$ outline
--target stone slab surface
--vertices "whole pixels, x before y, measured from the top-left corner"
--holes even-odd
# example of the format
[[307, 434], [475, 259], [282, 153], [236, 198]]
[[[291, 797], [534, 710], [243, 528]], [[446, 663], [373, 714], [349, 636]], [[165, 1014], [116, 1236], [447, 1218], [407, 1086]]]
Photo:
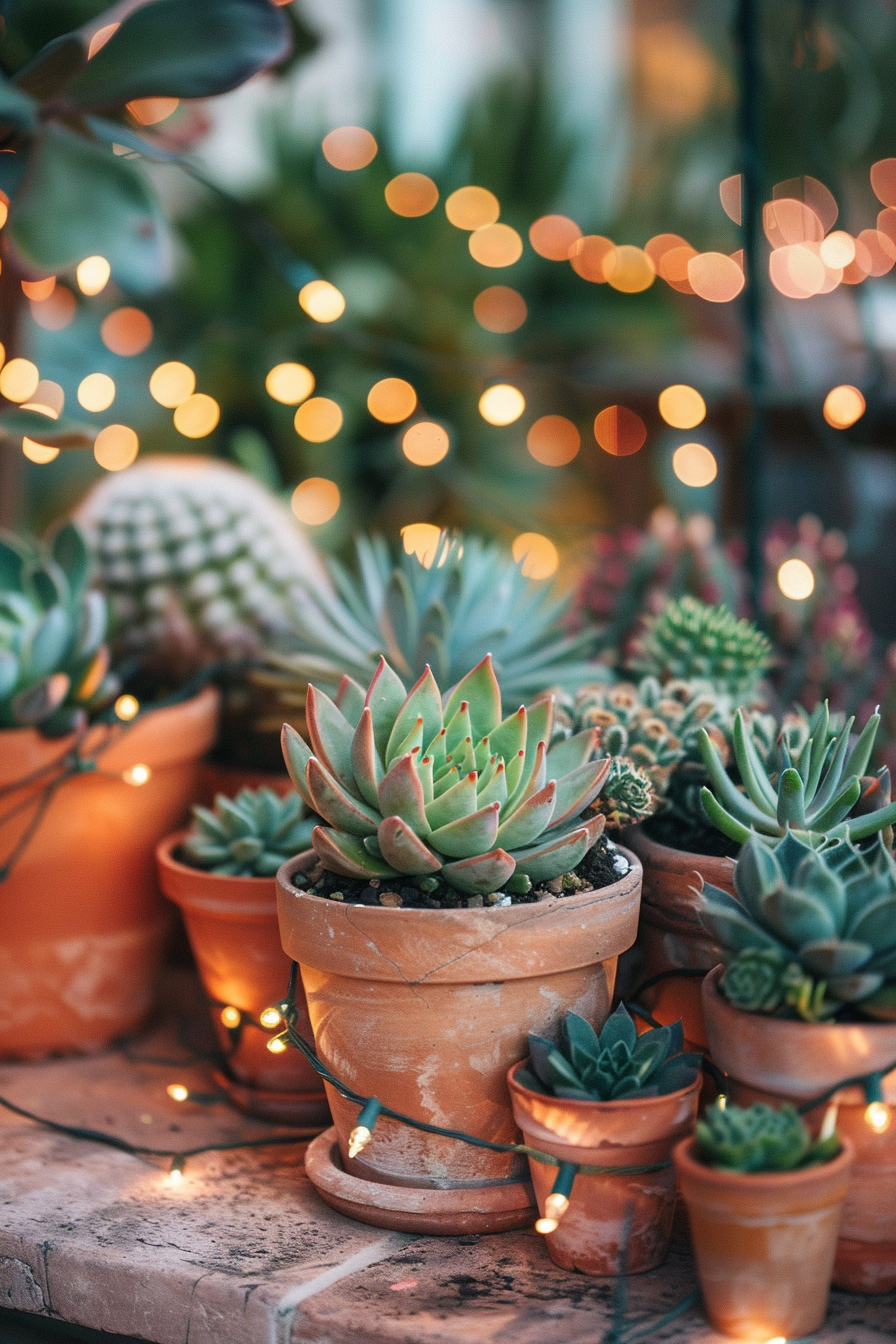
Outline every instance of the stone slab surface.
[[[160, 1344], [534, 1344], [593, 1344], [605, 1338], [612, 1321], [614, 1284], [556, 1269], [535, 1232], [449, 1239], [386, 1232], [345, 1219], [322, 1203], [303, 1175], [303, 1144], [203, 1154], [188, 1161], [182, 1182], [173, 1184], [165, 1160], [141, 1158], [49, 1131], [0, 1108], [0, 1307], [29, 1313], [34, 1321], [65, 1322]], [[136, 1144], [184, 1149], [287, 1132], [243, 1117], [222, 1102], [205, 1105], [170, 1102], [164, 1088], [175, 1080], [210, 1093], [211, 1066], [184, 1045], [184, 1020], [163, 1025], [122, 1051], [87, 1059], [0, 1066], [0, 1095], [45, 1117], [118, 1134]], [[817, 1344], [884, 1344], [896, 1340], [896, 1294], [867, 1299], [834, 1292], [829, 1318]], [[685, 1232], [679, 1232], [665, 1267], [629, 1281], [628, 1313], [659, 1315], [696, 1287]], [[642, 1337], [670, 1344], [721, 1344], [695, 1308], [661, 1331], [651, 1329]], [[187, 1031], [201, 1027], [202, 1010], [193, 1008]]]

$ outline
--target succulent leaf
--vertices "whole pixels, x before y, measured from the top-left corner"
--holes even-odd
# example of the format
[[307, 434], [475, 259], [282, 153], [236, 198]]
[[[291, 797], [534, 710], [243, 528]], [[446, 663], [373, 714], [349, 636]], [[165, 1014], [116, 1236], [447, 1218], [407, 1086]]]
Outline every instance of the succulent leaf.
[[376, 834], [383, 858], [399, 872], [414, 875], [435, 873], [441, 869], [441, 861], [400, 816], [385, 817], [380, 823]]
[[272, 876], [286, 860], [309, 847], [313, 822], [306, 814], [300, 798], [292, 794], [280, 799], [271, 789], [262, 788], [254, 792], [243, 788], [232, 800], [220, 795], [216, 797], [213, 810], [198, 806], [193, 808], [194, 823], [181, 848], [181, 858], [189, 865], [222, 875], [257, 877]]
[[777, 1111], [760, 1102], [746, 1109], [729, 1103], [723, 1108], [717, 1101], [696, 1124], [698, 1156], [709, 1166], [740, 1172], [788, 1171], [819, 1164], [836, 1156], [840, 1149], [840, 1141], [837, 1135], [814, 1141], [805, 1123], [794, 1106], [785, 1103]]

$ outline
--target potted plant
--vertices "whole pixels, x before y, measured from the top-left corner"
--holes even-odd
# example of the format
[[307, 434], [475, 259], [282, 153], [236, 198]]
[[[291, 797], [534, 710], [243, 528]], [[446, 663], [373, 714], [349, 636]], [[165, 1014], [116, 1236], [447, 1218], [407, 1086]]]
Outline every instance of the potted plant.
[[[753, 835], [744, 847], [735, 870], [736, 897], [710, 886], [704, 887], [701, 919], [720, 945], [724, 964], [709, 975], [702, 986], [711, 1057], [729, 1075], [728, 1092], [735, 1101], [767, 1100], [806, 1103], [831, 1093], [839, 1106], [839, 1126], [855, 1147], [856, 1161], [837, 1251], [834, 1283], [851, 1291], [882, 1292], [896, 1287], [896, 1214], [886, 1178], [896, 1164], [896, 1132], [888, 1105], [896, 1100], [896, 864], [879, 836], [866, 853], [842, 836], [814, 845], [790, 832], [775, 844]], [[820, 1103], [807, 1113], [810, 1124], [819, 1125], [824, 1106]]]
[[105, 601], [88, 587], [89, 560], [82, 536], [68, 524], [43, 548], [7, 536], [0, 541], [0, 1057], [35, 1058], [46, 1054], [97, 1050], [142, 1024], [152, 1004], [158, 965], [169, 922], [156, 886], [153, 859], [154, 844], [182, 817], [195, 787], [200, 761], [215, 737], [218, 697], [212, 688], [163, 707], [143, 707], [109, 675]]
[[[313, 853], [286, 864], [278, 873], [280, 926], [285, 951], [300, 963], [318, 1054], [341, 1082], [421, 1121], [504, 1143], [516, 1138], [505, 1072], [525, 1055], [528, 1031], [550, 1032], [570, 1008], [601, 1024], [609, 1012], [617, 955], [635, 939], [640, 882], [638, 860], [602, 840], [603, 816], [583, 816], [607, 777], [609, 761], [593, 761], [592, 729], [550, 748], [552, 703], [548, 698], [502, 718], [500, 688], [488, 655], [444, 699], [429, 668], [408, 695], [395, 671], [382, 659], [366, 693], [346, 678], [338, 704], [309, 686], [307, 713], [309, 745], [287, 727], [283, 745], [291, 776], [306, 803], [325, 820], [312, 834]], [[337, 1154], [332, 1132], [313, 1143], [306, 1162], [310, 1178], [328, 1202], [365, 1222], [430, 1231], [492, 1231], [525, 1224], [532, 1215], [531, 1189], [517, 1157], [422, 1132], [383, 1118], [364, 1156], [349, 1140], [359, 1109], [328, 1086], [338, 1142]]]
[[746, 1109], [717, 1102], [697, 1124], [695, 1137], [683, 1140], [674, 1151], [674, 1163], [688, 1215], [705, 1312], [712, 1326], [725, 1335], [746, 1340], [806, 1337], [818, 1329], [825, 1318], [839, 1224], [854, 1157], [851, 1143], [832, 1132], [814, 1140], [795, 1108], [785, 1104], [778, 1111], [760, 1103]]
[[700, 1055], [683, 1053], [684, 1038], [681, 1023], [648, 1029], [639, 1036], [633, 1019], [621, 1004], [598, 1032], [580, 1016], [569, 1012], [561, 1024], [559, 1044], [530, 1033], [530, 1061], [512, 1067], [508, 1075], [515, 1118], [527, 1145], [557, 1158], [560, 1163], [625, 1168], [642, 1166], [654, 1169], [643, 1172], [577, 1173], [567, 1196], [553, 1190], [558, 1170], [530, 1156], [529, 1166], [541, 1218], [535, 1227], [545, 1232], [550, 1257], [562, 1268], [600, 1275], [645, 1272], [662, 1263], [668, 1252], [677, 1190], [670, 1156], [677, 1142], [692, 1131], [696, 1117], [702, 1064]]
[[[266, 787], [253, 791], [242, 789], [233, 800], [218, 795], [211, 810], [195, 805], [193, 827], [170, 835], [156, 848], [159, 882], [163, 892], [181, 908], [225, 1062], [215, 1078], [240, 1108], [266, 1119], [321, 1130], [330, 1116], [319, 1077], [299, 1052], [283, 1050], [269, 1033], [282, 1023], [275, 1005], [282, 1000], [289, 978], [291, 964], [281, 948], [277, 919], [276, 872], [284, 861], [308, 848], [314, 820], [307, 816], [301, 799], [294, 793], [282, 798]], [[307, 1009], [299, 1001], [299, 1028], [308, 1031]]]

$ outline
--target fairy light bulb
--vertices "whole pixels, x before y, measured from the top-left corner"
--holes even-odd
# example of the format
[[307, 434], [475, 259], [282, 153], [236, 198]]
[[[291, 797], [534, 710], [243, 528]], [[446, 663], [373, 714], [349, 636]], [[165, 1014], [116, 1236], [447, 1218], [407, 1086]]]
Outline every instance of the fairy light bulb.
[[173, 1160], [168, 1176], [169, 1184], [173, 1186], [180, 1186], [184, 1178], [184, 1159], [175, 1157]]
[[123, 772], [122, 778], [126, 782], [133, 786], [138, 787], [147, 783], [151, 777], [151, 770], [146, 764], [138, 763]]
[[562, 1162], [550, 1193], [545, 1197], [544, 1214], [535, 1224], [535, 1230], [544, 1235], [549, 1234], [557, 1230], [559, 1222], [569, 1209], [571, 1192], [578, 1169], [575, 1164]]
[[127, 694], [122, 694], [115, 702], [114, 707], [114, 711], [117, 717], [123, 721], [129, 721], [135, 718], [139, 711], [140, 707], [139, 702], [133, 695]]
[[837, 1120], [838, 1116], [838, 1102], [832, 1101], [825, 1112], [819, 1133], [819, 1139], [825, 1141], [833, 1137], [836, 1131]]
[[223, 1008], [220, 1015], [221, 1021], [226, 1028], [231, 1029], [237, 1028], [241, 1023], [241, 1013], [236, 1007], [228, 1005]]
[[288, 1047], [287, 1043], [283, 1036], [278, 1036], [272, 1038], [267, 1041], [267, 1050], [271, 1053], [277, 1055], [284, 1053]]
[[259, 1018], [260, 1024], [267, 1029], [272, 1029], [280, 1025], [282, 1019], [280, 1011], [275, 1006], [270, 1006], [261, 1011]]
[[86, 296], [93, 296], [98, 294], [104, 289], [110, 278], [111, 268], [107, 259], [100, 255], [94, 255], [81, 260], [76, 269], [76, 278], [80, 289]]
[[802, 559], [794, 557], [783, 562], [777, 572], [777, 580], [778, 586], [783, 595], [793, 601], [802, 601], [807, 599], [815, 589], [815, 576], [810, 566]]
[[166, 1092], [169, 1097], [176, 1102], [183, 1102], [187, 1100], [189, 1096], [189, 1090], [185, 1085], [178, 1083], [172, 1083], [166, 1088]]
[[864, 1119], [867, 1126], [877, 1134], [882, 1134], [888, 1130], [892, 1122], [892, 1114], [890, 1106], [886, 1103], [874, 1101], [865, 1108]]
[[727, 1095], [723, 1093], [720, 1093], [717, 1098], [717, 1102], [716, 1103], [720, 1111], [725, 1111], [727, 1104]]
[[349, 1135], [348, 1152], [349, 1158], [356, 1158], [362, 1153], [372, 1139], [374, 1126], [382, 1108], [382, 1104], [376, 1098], [370, 1098], [359, 1112], [356, 1123]]

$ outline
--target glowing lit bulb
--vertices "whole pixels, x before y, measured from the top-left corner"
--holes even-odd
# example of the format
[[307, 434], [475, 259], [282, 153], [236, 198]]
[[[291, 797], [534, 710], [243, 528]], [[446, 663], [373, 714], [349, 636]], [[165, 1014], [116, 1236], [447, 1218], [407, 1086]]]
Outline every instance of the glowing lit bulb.
[[847, 429], [858, 421], [864, 413], [866, 408], [865, 400], [860, 390], [851, 385], [839, 385], [831, 390], [825, 398], [823, 405], [823, 414], [827, 423], [837, 429]]
[[720, 1093], [717, 1098], [717, 1106], [720, 1111], [724, 1111], [727, 1106], [727, 1095], [723, 1093]]
[[819, 1140], [826, 1141], [830, 1139], [835, 1135], [838, 1115], [838, 1102], [832, 1101], [827, 1108], [823, 1117], [819, 1133]]
[[568, 1197], [564, 1194], [555, 1191], [547, 1196], [545, 1202], [545, 1215], [549, 1218], [559, 1221], [568, 1210], [570, 1202]]
[[705, 445], [694, 442], [681, 445], [674, 452], [672, 462], [674, 474], [684, 484], [693, 488], [703, 488], [716, 479], [718, 468], [715, 457]]
[[176, 1083], [169, 1085], [166, 1089], [167, 1095], [173, 1100], [177, 1102], [183, 1102], [187, 1100], [189, 1096], [189, 1091], [187, 1087], [182, 1084]]
[[523, 394], [513, 385], [502, 383], [488, 388], [479, 398], [479, 411], [483, 418], [490, 424], [497, 426], [506, 426], [516, 421], [524, 412], [526, 403]]
[[327, 323], [335, 321], [342, 316], [346, 306], [344, 297], [337, 287], [325, 280], [309, 281], [300, 291], [298, 297], [299, 305], [308, 316], [318, 323]]
[[172, 409], [187, 401], [194, 391], [196, 383], [196, 375], [190, 367], [179, 361], [169, 361], [157, 367], [151, 376], [149, 382], [149, 390], [153, 398], [162, 406]]
[[80, 405], [85, 409], [91, 412], [101, 412], [107, 409], [115, 399], [116, 387], [114, 380], [109, 376], [103, 373], [92, 373], [82, 379], [77, 390], [77, 398]]
[[874, 1101], [865, 1108], [864, 1117], [865, 1123], [876, 1133], [880, 1134], [889, 1129], [892, 1121], [892, 1115], [891, 1108], [887, 1103]]
[[281, 1035], [268, 1040], [266, 1044], [269, 1052], [276, 1055], [284, 1053], [288, 1048], [287, 1043]]
[[173, 1186], [179, 1186], [182, 1182], [184, 1178], [184, 1174], [182, 1166], [182, 1160], [175, 1159], [169, 1172], [168, 1177], [169, 1183]]
[[534, 1225], [536, 1232], [545, 1235], [555, 1232], [559, 1225], [558, 1221], [553, 1218], [544, 1217], [538, 1219]]
[[296, 405], [309, 397], [315, 386], [315, 378], [313, 373], [305, 366], [298, 363], [288, 362], [279, 364], [270, 370], [265, 381], [266, 390], [271, 397], [284, 404]]
[[783, 595], [791, 600], [800, 601], [807, 599], [815, 589], [815, 578], [811, 568], [804, 560], [797, 558], [792, 558], [783, 562], [777, 571], [777, 581], [779, 588]]
[[367, 1146], [372, 1138], [372, 1131], [365, 1125], [357, 1125], [352, 1130], [349, 1137], [348, 1152], [349, 1158], [356, 1158]]
[[114, 711], [117, 717], [124, 721], [129, 721], [136, 717], [140, 708], [139, 702], [133, 695], [125, 694], [118, 697], [114, 705]]
[[826, 266], [833, 269], [842, 269], [855, 260], [856, 252], [855, 240], [845, 231], [837, 230], [826, 237], [819, 246], [819, 254], [821, 259]]
[[280, 1025], [282, 1019], [280, 1011], [272, 1005], [261, 1011], [259, 1018], [260, 1024], [267, 1029], [272, 1029]]
[[80, 289], [85, 295], [92, 296], [99, 294], [105, 287], [110, 278], [111, 268], [107, 259], [98, 255], [83, 259], [76, 268], [76, 278]]
[[235, 1006], [225, 1006], [222, 1010], [220, 1015], [221, 1021], [226, 1028], [231, 1029], [237, 1028], [241, 1022], [241, 1013]]
[[141, 786], [148, 782], [151, 777], [151, 769], [146, 765], [141, 763], [135, 765], [124, 771], [122, 777], [124, 781], [134, 786]]

